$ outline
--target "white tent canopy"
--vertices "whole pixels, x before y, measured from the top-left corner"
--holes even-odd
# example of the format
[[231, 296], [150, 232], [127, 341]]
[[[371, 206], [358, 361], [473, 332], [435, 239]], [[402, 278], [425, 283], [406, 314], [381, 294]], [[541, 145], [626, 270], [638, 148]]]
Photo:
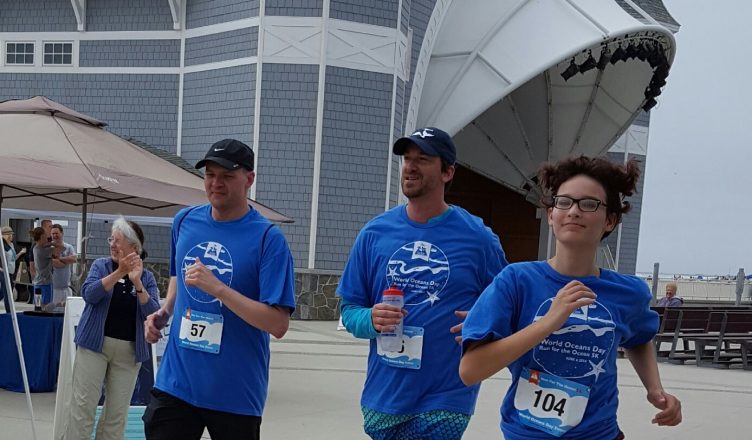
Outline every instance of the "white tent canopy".
[[[675, 51], [675, 42], [670, 31], [657, 23], [630, 0], [624, 0], [642, 13], [645, 24], [625, 12], [616, 2], [596, 0], [525, 1], [474, 0], [472, 9], [460, 1], [438, 2], [430, 21], [416, 69], [406, 127], [436, 126], [446, 129], [454, 138], [458, 148], [458, 162], [525, 195], [536, 189], [533, 180], [539, 163], [579, 154], [596, 155], [606, 151], [619, 137], [654, 95], [646, 94], [657, 69], [655, 59], [649, 62], [644, 55], [660, 56], [666, 76]], [[582, 67], [591, 53], [596, 64], [604, 50], [610, 56], [619, 48], [632, 51], [626, 60]], [[573, 61], [578, 70], [567, 82], [561, 75]], [[537, 194], [529, 194], [534, 201]]]

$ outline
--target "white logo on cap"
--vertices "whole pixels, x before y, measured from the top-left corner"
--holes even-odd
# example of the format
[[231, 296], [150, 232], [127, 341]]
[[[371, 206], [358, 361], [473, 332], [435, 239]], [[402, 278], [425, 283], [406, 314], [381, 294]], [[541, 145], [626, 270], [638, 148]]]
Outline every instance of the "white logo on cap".
[[224, 148], [214, 148], [215, 153], [216, 152], [223, 151], [226, 149]]
[[412, 136], [416, 136], [417, 135], [421, 137], [422, 138], [430, 137], [434, 137], [434, 135], [428, 132], [432, 132], [434, 130], [426, 128], [421, 131], [419, 130], [412, 134]]

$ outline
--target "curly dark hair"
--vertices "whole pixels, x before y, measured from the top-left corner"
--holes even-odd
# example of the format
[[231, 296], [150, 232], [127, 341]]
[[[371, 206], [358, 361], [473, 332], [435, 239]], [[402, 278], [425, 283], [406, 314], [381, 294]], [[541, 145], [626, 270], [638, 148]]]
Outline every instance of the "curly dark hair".
[[[631, 159], [624, 165], [616, 164], [602, 157], [593, 157], [582, 156], [564, 159], [554, 164], [545, 163], [540, 166], [538, 174], [539, 182], [544, 195], [542, 202], [545, 206], [551, 207], [553, 203], [553, 198], [557, 193], [560, 186], [568, 180], [578, 175], [585, 175], [599, 182], [604, 188], [606, 195], [605, 202], [607, 213], [616, 215], [617, 224], [621, 221], [622, 215], [626, 213], [631, 209], [631, 204], [623, 199], [634, 194], [640, 174], [639, 161]], [[605, 232], [602, 239], [608, 236], [611, 232]]]

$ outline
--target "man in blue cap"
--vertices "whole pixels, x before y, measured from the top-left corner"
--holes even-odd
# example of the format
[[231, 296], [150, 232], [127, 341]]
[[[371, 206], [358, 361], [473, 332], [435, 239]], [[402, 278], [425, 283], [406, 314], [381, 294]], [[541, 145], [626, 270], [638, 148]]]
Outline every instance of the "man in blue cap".
[[[426, 127], [398, 140], [393, 144], [393, 153], [402, 156], [401, 188], [408, 202], [379, 215], [364, 226], [357, 237], [338, 287], [338, 293], [342, 298], [341, 312], [344, 325], [355, 337], [370, 339], [367, 375], [361, 401], [365, 432], [374, 439], [460, 439], [472, 415], [479, 390], [478, 386], [466, 387], [459, 378], [458, 369], [461, 352], [453, 334], [461, 330], [462, 319], [486, 287], [507, 263], [498, 238], [481, 220], [460, 207], [448, 205], [444, 199], [446, 188], [454, 177], [457, 150], [450, 136], [438, 128]], [[379, 333], [392, 330], [403, 320], [403, 344], [398, 352], [383, 350]], [[382, 292], [392, 285], [404, 292], [404, 310], [382, 303]]]
[[209, 203], [180, 211], [173, 220], [170, 266], [170, 279], [166, 300], [161, 309], [148, 317], [145, 323], [145, 336], [148, 342], [156, 343], [169, 315], [173, 316], [169, 340], [158, 373], [150, 402], [143, 416], [146, 438], [150, 440], [174, 439], [199, 440], [206, 428], [214, 440], [260, 439], [260, 425], [267, 394], [269, 374], [269, 334], [281, 339], [288, 329], [290, 315], [294, 308], [294, 278], [292, 257], [282, 231], [247, 204], [247, 193], [255, 179], [253, 151], [245, 144], [235, 139], [225, 139], [212, 145], [196, 168], [205, 168], [204, 185]]

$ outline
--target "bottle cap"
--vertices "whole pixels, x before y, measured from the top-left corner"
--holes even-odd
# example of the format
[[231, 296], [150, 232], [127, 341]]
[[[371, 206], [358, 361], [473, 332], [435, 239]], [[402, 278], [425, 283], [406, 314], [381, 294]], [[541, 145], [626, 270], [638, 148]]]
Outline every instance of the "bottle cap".
[[392, 295], [404, 296], [404, 294], [400, 289], [393, 285], [387, 289], [383, 292], [383, 296]]

